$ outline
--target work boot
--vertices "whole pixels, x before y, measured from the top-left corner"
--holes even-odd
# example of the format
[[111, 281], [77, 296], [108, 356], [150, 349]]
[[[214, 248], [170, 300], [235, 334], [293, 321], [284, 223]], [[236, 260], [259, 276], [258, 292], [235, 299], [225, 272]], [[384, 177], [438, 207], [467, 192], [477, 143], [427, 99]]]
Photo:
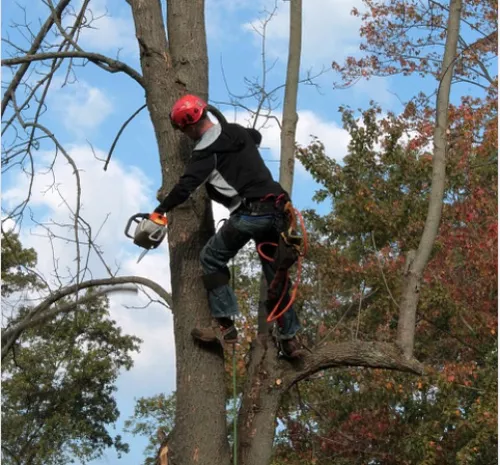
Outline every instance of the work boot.
[[304, 354], [304, 350], [299, 342], [296, 337], [292, 337], [294, 338], [279, 341], [280, 348], [284, 356], [288, 358], [297, 358]]
[[194, 328], [191, 332], [192, 337], [200, 341], [208, 343], [213, 342], [219, 342], [223, 344], [233, 344], [237, 343], [238, 337], [238, 333], [233, 321], [228, 318], [222, 318], [215, 321], [210, 327], [200, 328]]

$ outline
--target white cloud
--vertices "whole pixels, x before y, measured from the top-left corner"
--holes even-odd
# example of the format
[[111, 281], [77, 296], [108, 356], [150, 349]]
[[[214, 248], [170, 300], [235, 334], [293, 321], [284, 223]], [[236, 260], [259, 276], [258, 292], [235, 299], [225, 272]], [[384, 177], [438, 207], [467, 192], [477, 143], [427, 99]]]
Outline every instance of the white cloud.
[[[302, 52], [301, 63], [303, 68], [314, 66], [317, 70], [324, 65], [328, 67], [334, 59], [341, 59], [350, 54], [354, 54], [358, 51], [360, 18], [352, 16], [351, 12], [354, 7], [361, 5], [361, 0], [308, 0], [303, 2], [302, 41]], [[288, 54], [288, 49], [290, 2], [279, 2], [279, 6], [276, 14], [268, 24], [266, 32], [266, 46], [270, 56], [279, 57], [286, 62]], [[244, 29], [252, 31], [254, 27], [261, 30], [261, 22], [258, 18], [244, 25]], [[268, 12], [273, 10], [274, 0], [263, 0], [263, 4]], [[256, 33], [256, 38], [260, 43], [260, 37]]]
[[[297, 143], [303, 146], [308, 145], [311, 141], [313, 136], [317, 137], [324, 145], [326, 154], [340, 162], [347, 153], [347, 147], [350, 137], [347, 131], [341, 127], [334, 121], [329, 121], [322, 118], [311, 110], [299, 110], [296, 137]], [[267, 121], [259, 120], [257, 125], [263, 137], [261, 147], [261, 151], [263, 158], [267, 159], [271, 158], [279, 160], [280, 154], [280, 129], [275, 119], [273, 118]], [[225, 117], [230, 121], [235, 121], [246, 126], [249, 120], [248, 114], [243, 112], [231, 113], [227, 112]], [[276, 117], [281, 121], [281, 114], [272, 114]], [[302, 174], [305, 170], [301, 167]], [[267, 154], [271, 154], [270, 158]]]
[[[398, 98], [393, 89], [390, 77], [372, 77], [369, 79], [361, 79], [351, 88], [356, 93], [353, 95], [363, 95], [368, 96], [374, 101], [381, 105], [389, 107], [393, 105], [397, 102], [403, 101], [399, 98]], [[354, 106], [355, 100], [350, 103]]]
[[101, 89], [94, 87], [83, 81], [79, 81], [71, 85], [63, 87], [53, 86], [49, 94], [50, 98], [51, 109], [55, 111], [65, 128], [75, 135], [79, 136], [88, 135], [89, 131], [96, 130], [113, 112], [113, 105], [110, 99]]
[[[142, 211], [149, 211], [156, 202], [152, 187], [145, 174], [136, 167], [123, 167], [117, 159], [105, 172], [88, 147], [74, 146], [67, 150], [78, 166], [81, 179], [82, 200], [81, 215], [91, 225], [94, 235], [99, 231], [96, 243], [101, 247], [104, 257], [114, 272], [119, 265], [119, 275], [139, 275], [153, 280], [170, 290], [170, 273], [167, 242], [163, 243], [158, 249], [150, 253], [137, 265], [136, 261], [142, 249], [137, 248], [124, 234], [125, 223], [132, 214]], [[142, 295], [124, 293], [111, 295], [110, 314], [127, 333], [136, 335], [144, 340], [140, 353], [135, 356], [137, 370], [144, 374], [154, 363], [165, 365], [165, 359], [169, 359], [167, 366], [174, 366], [174, 350], [171, 314], [163, 306], [155, 304], [143, 309], [127, 309], [122, 306], [145, 306], [149, 300]], [[70, 213], [65, 203], [74, 209], [76, 202], [76, 185], [72, 167], [60, 156], [54, 165], [54, 178], [58, 184], [51, 186], [53, 179], [51, 174], [40, 174], [35, 178], [30, 205], [37, 220], [46, 224], [51, 221], [61, 224], [72, 225]], [[61, 240], [54, 240], [54, 252], [42, 227], [34, 225], [29, 232], [25, 227], [21, 237], [24, 247], [34, 247], [38, 254], [38, 268], [45, 277], [53, 276], [53, 254], [57, 260], [59, 273], [63, 276], [75, 273], [76, 248], [72, 242]], [[22, 201], [28, 189], [28, 179], [20, 174], [3, 195], [5, 209]], [[87, 275], [85, 279], [106, 277], [106, 272], [99, 260], [94, 254], [88, 264], [93, 276]], [[52, 155], [48, 153], [38, 153], [38, 172], [42, 165], [49, 163]], [[69, 228], [55, 228], [57, 234], [72, 239], [74, 232]], [[102, 158], [106, 155], [98, 149], [96, 155]], [[83, 246], [80, 253], [85, 254], [87, 249]], [[156, 298], [155, 294], [150, 290], [151, 297]]]
[[[123, 2], [119, 2], [126, 7], [121, 9], [121, 14], [118, 13], [120, 7], [116, 5], [116, 0], [93, 0], [90, 9], [95, 22], [92, 22], [92, 28], [87, 28], [83, 29], [80, 37], [80, 43], [85, 50], [97, 52], [108, 53], [111, 58], [115, 58], [118, 53], [120, 57], [130, 57], [138, 59], [139, 53], [139, 48], [137, 40], [135, 36], [135, 28], [130, 8]], [[113, 11], [112, 16], [110, 11]]]

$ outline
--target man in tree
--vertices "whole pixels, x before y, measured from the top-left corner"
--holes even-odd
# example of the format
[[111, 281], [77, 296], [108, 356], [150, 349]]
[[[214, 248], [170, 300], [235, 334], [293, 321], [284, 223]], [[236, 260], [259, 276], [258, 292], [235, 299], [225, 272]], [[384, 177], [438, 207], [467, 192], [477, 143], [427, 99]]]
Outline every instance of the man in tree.
[[[238, 313], [237, 299], [229, 284], [230, 274], [227, 264], [252, 238], [257, 244], [268, 242], [278, 243], [279, 235], [286, 225], [284, 206], [289, 199], [287, 192], [273, 178], [261, 157], [257, 147], [261, 140], [261, 134], [254, 129], [247, 129], [237, 124], [229, 124], [219, 112], [197, 96], [185, 94], [174, 105], [169, 116], [174, 127], [196, 142], [191, 158], [183, 175], [154, 212], [164, 214], [184, 202], [200, 186], [204, 183], [211, 199], [226, 206], [230, 212], [230, 217], [216, 234], [209, 239], [202, 251], [200, 257], [204, 275], [203, 282], [208, 292], [209, 306], [217, 325], [205, 328], [196, 328], [191, 332], [194, 338], [203, 342], [215, 342], [221, 339], [227, 343], [236, 343], [238, 334], [232, 318]], [[295, 310], [291, 307], [278, 321], [278, 338], [282, 352], [289, 357], [299, 356], [299, 345], [295, 337], [300, 326]], [[276, 266], [261, 258], [262, 267], [268, 283], [272, 282], [276, 273]], [[220, 124], [214, 124], [207, 115], [208, 110], [218, 118]], [[281, 282], [280, 287], [289, 286], [289, 282]], [[284, 299], [286, 304], [290, 299], [287, 294]]]

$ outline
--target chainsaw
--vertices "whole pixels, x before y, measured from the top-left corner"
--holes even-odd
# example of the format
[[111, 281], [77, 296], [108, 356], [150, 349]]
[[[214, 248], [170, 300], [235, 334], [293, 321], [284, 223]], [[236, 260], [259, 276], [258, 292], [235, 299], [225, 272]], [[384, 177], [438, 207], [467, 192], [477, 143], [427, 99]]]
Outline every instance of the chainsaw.
[[[139, 213], [132, 216], [128, 221], [125, 230], [125, 234], [128, 238], [133, 239], [133, 242], [140, 247], [145, 249], [138, 258], [137, 263], [139, 263], [142, 259], [150, 250], [155, 249], [161, 244], [167, 233], [167, 218], [163, 214], [155, 213], [148, 214], [144, 213]], [[133, 236], [130, 234], [130, 230], [134, 222], [137, 225]]]

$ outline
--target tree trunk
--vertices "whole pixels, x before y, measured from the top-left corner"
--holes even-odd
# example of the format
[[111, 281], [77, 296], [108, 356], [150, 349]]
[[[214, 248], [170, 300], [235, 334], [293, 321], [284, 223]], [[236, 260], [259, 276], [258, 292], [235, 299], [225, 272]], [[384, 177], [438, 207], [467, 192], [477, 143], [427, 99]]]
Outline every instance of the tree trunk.
[[403, 291], [400, 316], [399, 315], [397, 342], [403, 350], [406, 357], [410, 358], [413, 354], [416, 319], [416, 312], [419, 299], [419, 294], [422, 275], [429, 258], [439, 227], [441, 216], [445, 183], [446, 151], [448, 120], [449, 99], [454, 66], [457, 52], [457, 45], [459, 33], [462, 0], [451, 0], [450, 4], [447, 33], [441, 76], [438, 90], [436, 108], [436, 124], [433, 139], [434, 146], [433, 155], [433, 163], [432, 184], [428, 212], [424, 229], [415, 258], [409, 265], [405, 286]]
[[289, 50], [285, 91], [282, 122], [281, 143], [280, 182], [284, 189], [288, 191], [291, 197], [293, 184], [296, 129], [298, 119], [297, 110], [297, 98], [300, 66], [301, 48], [302, 18], [302, 0], [291, 0], [290, 5], [290, 29]]
[[[268, 329], [265, 305], [259, 305], [259, 338], [252, 344], [250, 362], [247, 368], [247, 378], [242, 396], [242, 403], [238, 420], [239, 432], [238, 465], [265, 465], [271, 461], [276, 425], [276, 415], [283, 392], [282, 376], [284, 367], [277, 358], [277, 350]], [[297, 102], [301, 49], [302, 15], [302, 0], [290, 0], [290, 32], [288, 61], [282, 122], [281, 141], [280, 183], [286, 191], [292, 194], [294, 167], [296, 129], [297, 121]], [[260, 290], [260, 302], [266, 302], [267, 286], [262, 276]]]
[[[190, 333], [192, 328], [198, 324], [208, 325], [211, 319], [205, 290], [202, 283], [199, 256], [202, 247], [214, 232], [212, 212], [206, 196], [201, 191], [186, 203], [169, 214], [169, 243], [175, 342], [176, 346], [176, 411], [175, 426], [168, 445], [168, 464], [173, 465], [204, 465], [225, 464], [229, 462], [226, 422], [223, 356], [220, 350], [208, 350], [194, 343]], [[208, 63], [204, 19], [204, 0], [171, 0], [167, 2], [168, 45], [167, 43], [160, 0], [133, 0], [132, 5], [137, 37], [139, 42], [147, 102], [158, 144], [163, 177], [162, 192], [170, 190], [182, 173], [192, 150], [188, 139], [174, 132], [169, 122], [169, 112], [175, 100], [186, 91], [206, 99], [208, 92]]]
[[282, 393], [282, 382], [278, 375], [282, 371], [277, 356], [277, 352], [271, 338], [267, 335], [261, 335], [252, 343], [251, 358], [247, 371], [247, 376], [242, 395], [242, 402], [238, 419], [238, 465], [265, 465], [270, 462], [276, 426], [275, 419]]

